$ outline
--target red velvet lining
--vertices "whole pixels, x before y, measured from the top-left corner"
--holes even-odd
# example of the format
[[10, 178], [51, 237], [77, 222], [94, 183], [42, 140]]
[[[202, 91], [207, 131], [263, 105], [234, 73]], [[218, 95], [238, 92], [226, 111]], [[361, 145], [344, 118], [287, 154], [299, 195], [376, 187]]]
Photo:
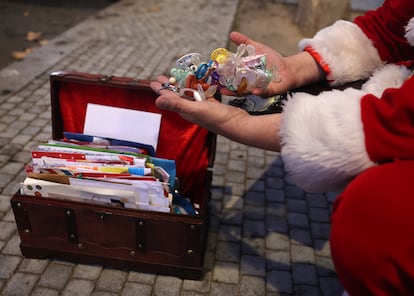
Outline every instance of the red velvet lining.
[[[126, 108], [162, 114], [160, 133], [156, 156], [162, 158], [172, 159], [176, 160], [177, 174], [180, 184], [180, 191], [185, 197], [189, 197], [193, 202], [201, 204], [203, 199], [202, 197], [205, 192], [205, 180], [208, 163], [209, 150], [207, 144], [207, 130], [186, 121], [175, 113], [158, 109], [154, 103], [155, 95], [151, 89], [138, 89], [71, 82], [60, 82], [59, 89], [59, 95], [60, 110], [63, 121], [63, 131], [82, 133], [84, 124], [87, 104], [92, 103], [123, 108]], [[126, 126], [125, 128], [130, 129], [134, 128], [145, 129], [145, 126]]]

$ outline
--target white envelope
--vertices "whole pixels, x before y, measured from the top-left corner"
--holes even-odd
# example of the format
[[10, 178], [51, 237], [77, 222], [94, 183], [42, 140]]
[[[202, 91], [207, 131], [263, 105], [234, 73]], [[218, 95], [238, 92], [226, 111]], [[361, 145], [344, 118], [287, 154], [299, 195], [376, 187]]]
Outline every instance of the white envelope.
[[108, 106], [93, 104], [89, 103], [87, 108], [83, 133], [96, 136], [123, 140], [140, 143], [152, 146], [156, 150], [158, 141], [161, 119], [161, 114]]

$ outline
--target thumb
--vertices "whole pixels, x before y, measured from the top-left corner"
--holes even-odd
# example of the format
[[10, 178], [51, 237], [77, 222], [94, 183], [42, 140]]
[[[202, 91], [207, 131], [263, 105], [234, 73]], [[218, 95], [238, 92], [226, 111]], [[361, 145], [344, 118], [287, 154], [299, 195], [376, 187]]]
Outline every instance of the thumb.
[[230, 40], [237, 45], [243, 44], [247, 44], [253, 40], [250, 39], [245, 35], [241, 33], [237, 32], [231, 32], [229, 36]]
[[251, 39], [245, 35], [239, 32], [231, 32], [229, 36], [230, 40], [237, 45], [244, 44], [253, 45], [251, 46], [257, 47], [261, 46], [261, 44]]
[[189, 111], [185, 112], [191, 107], [185, 104], [188, 103], [192, 103], [187, 100], [180, 97], [180, 96], [173, 94], [170, 93], [159, 96], [156, 100], [155, 103], [158, 108], [165, 110], [181, 113], [186, 113]]

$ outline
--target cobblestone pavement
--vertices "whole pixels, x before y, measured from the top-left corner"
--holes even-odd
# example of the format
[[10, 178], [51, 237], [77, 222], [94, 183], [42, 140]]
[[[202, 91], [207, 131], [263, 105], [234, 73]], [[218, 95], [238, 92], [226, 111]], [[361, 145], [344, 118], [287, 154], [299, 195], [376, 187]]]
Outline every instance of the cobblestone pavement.
[[37, 144], [51, 137], [49, 73], [58, 70], [67, 70], [143, 78], [153, 78], [171, 68], [175, 59], [183, 53], [197, 51], [206, 56], [216, 47], [226, 47], [239, 0], [192, 0], [161, 1], [121, 0], [66, 32], [31, 54], [26, 60], [12, 64], [0, 71], [0, 147], [0, 295], [226, 295], [341, 295], [342, 289], [332, 265], [328, 240], [330, 227], [329, 218], [335, 193], [310, 194], [294, 186], [284, 172], [283, 164], [278, 154], [245, 146], [219, 136], [213, 179], [211, 207], [211, 222], [205, 260], [205, 275], [202, 281], [184, 280], [175, 277], [148, 274], [93, 265], [83, 265], [57, 260], [35, 260], [22, 257], [19, 247], [20, 242], [10, 204], [10, 198], [24, 178], [23, 167], [30, 158], [30, 151]]

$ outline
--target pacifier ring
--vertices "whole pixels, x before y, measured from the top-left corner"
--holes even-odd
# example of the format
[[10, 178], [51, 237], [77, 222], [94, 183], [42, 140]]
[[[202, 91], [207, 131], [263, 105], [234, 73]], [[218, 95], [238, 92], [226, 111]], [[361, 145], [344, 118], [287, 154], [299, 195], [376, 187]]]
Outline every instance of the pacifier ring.
[[156, 93], [157, 95], [161, 95], [160, 92], [162, 90], [166, 90], [175, 91], [175, 92], [177, 91], [175, 87], [172, 85], [170, 85], [167, 81], [166, 83], [162, 83], [162, 87], [157, 90]]
[[165, 87], [163, 87], [159, 88], [157, 91], [156, 89], [156, 93], [159, 97], [160, 94], [161, 96], [160, 91], [165, 89]]

